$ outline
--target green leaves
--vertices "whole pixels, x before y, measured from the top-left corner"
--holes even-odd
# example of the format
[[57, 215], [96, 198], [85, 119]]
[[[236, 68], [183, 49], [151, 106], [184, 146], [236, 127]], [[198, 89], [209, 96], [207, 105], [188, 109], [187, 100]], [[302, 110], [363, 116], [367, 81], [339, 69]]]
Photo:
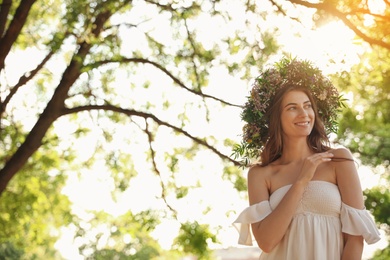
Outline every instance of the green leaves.
[[375, 219], [378, 225], [386, 224], [385, 228], [388, 234], [390, 234], [390, 208], [387, 206], [390, 205], [390, 193], [387, 187], [383, 186], [377, 186], [373, 188], [364, 192], [365, 197], [366, 195], [365, 204], [366, 208], [371, 211], [371, 212], [375, 217]]
[[22, 250], [15, 248], [15, 246], [10, 242], [6, 242], [4, 243], [0, 243], [0, 259], [9, 260], [21, 260], [24, 253]]
[[208, 225], [204, 224], [200, 224], [196, 221], [190, 222], [183, 223], [180, 229], [178, 237], [175, 240], [175, 245], [178, 249], [183, 251], [187, 253], [191, 253], [199, 257], [198, 259], [211, 259], [210, 252], [208, 248], [208, 243], [217, 242], [216, 236], [209, 231]]
[[[234, 184], [234, 188], [238, 191], [240, 192], [247, 191], [247, 182], [246, 178], [243, 177], [241, 173], [241, 170], [239, 169], [235, 166], [229, 165], [231, 166], [225, 166], [223, 172], [223, 176]], [[250, 162], [242, 162], [242, 168]]]
[[387, 51], [375, 48], [371, 52], [367, 52], [362, 58], [362, 62], [354, 66], [349, 74], [342, 73], [335, 78], [340, 88], [353, 97], [348, 100], [348, 106], [342, 110], [342, 115], [340, 121], [338, 136], [339, 141], [345, 144], [354, 152], [358, 153], [363, 163], [367, 165], [377, 166], [382, 164], [387, 168], [390, 164], [389, 158], [390, 152], [390, 138], [389, 134], [390, 128], [390, 101], [389, 103], [390, 90], [387, 83], [387, 76], [390, 72], [390, 67], [389, 63], [385, 57]]
[[[122, 215], [114, 217], [104, 212], [94, 212], [95, 218], [89, 221], [87, 226], [84, 221], [79, 221], [84, 225], [79, 225], [75, 239], [79, 239], [84, 242], [79, 247], [80, 254], [89, 259], [124, 259], [122, 260], [155, 259], [163, 252], [161, 248], [151, 234], [159, 222], [159, 212], [148, 210], [133, 214], [130, 211]], [[104, 243], [107, 237], [116, 243]], [[81, 239], [89, 236], [91, 237], [89, 240]]]
[[[33, 256], [40, 258], [54, 259], [50, 257], [56, 254], [54, 247], [57, 237], [52, 230], [68, 224], [74, 219], [70, 212], [70, 203], [67, 197], [60, 192], [66, 180], [65, 175], [61, 172], [60, 161], [61, 156], [57, 153], [53, 151], [47, 155], [40, 152], [35, 153], [32, 159], [9, 184], [6, 192], [1, 195], [0, 204], [0, 243], [9, 242], [6, 249], [16, 253], [25, 251], [25, 256], [29, 259], [33, 259]], [[52, 172], [54, 174], [42, 174], [42, 173]]]
[[240, 143], [233, 146], [233, 151], [231, 155], [235, 160], [241, 159], [240, 164], [241, 162], [241, 167], [243, 168], [250, 165], [252, 162], [252, 160], [254, 160], [258, 159], [259, 154], [253, 147], [251, 143], [243, 142]]

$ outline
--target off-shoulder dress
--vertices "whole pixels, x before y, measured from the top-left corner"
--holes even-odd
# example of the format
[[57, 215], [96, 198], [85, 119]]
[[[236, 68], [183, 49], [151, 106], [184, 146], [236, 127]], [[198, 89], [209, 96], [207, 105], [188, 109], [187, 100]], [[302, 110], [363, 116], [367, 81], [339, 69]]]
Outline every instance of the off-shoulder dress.
[[[372, 218], [366, 209], [357, 209], [347, 205], [341, 200], [341, 196], [337, 185], [324, 181], [311, 181], [306, 188], [300, 203], [290, 224], [288, 229], [280, 243], [269, 253], [263, 253], [259, 256], [261, 260], [279, 260], [288, 259], [311, 260], [337, 260], [341, 258], [343, 247], [343, 233], [354, 235], [362, 235], [368, 245], [380, 241], [380, 235], [376, 226]], [[268, 200], [250, 206], [244, 209], [233, 224], [239, 230], [239, 244], [248, 245], [252, 245], [253, 238], [251, 232], [251, 223], [259, 222], [269, 215], [277, 206], [290, 188], [291, 184], [280, 188], [273, 192]]]

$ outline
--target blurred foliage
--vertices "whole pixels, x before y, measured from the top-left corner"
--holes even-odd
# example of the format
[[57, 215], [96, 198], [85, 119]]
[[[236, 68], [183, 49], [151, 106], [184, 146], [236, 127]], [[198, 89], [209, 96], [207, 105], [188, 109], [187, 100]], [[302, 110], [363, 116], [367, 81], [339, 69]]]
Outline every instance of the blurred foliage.
[[22, 250], [18, 249], [16, 249], [14, 245], [10, 242], [6, 242], [4, 243], [0, 243], [0, 259], [5, 260], [18, 260], [23, 259], [24, 252]]
[[[174, 249], [165, 252], [152, 235], [161, 219], [174, 219], [178, 224], [181, 214], [172, 205], [193, 195], [195, 189], [201, 186], [199, 179], [183, 184], [176, 181], [188, 179], [197, 174], [189, 164], [201, 165], [205, 161], [199, 161], [198, 154], [207, 151], [215, 156], [215, 163], [220, 164], [221, 182], [234, 183], [230, 186], [239, 192], [247, 189], [242, 172], [234, 167], [235, 161], [221, 151], [230, 151], [233, 141], [203, 132], [210, 122], [212, 112], [210, 107], [239, 109], [239, 105], [206, 93], [227, 93], [238, 90], [236, 85], [223, 85], [223, 91], [210, 83], [210, 72], [215, 68], [224, 70], [226, 77], [235, 77], [245, 81], [252, 78], [253, 67], [260, 67], [280, 49], [274, 37], [278, 29], [262, 28], [268, 13], [254, 4], [242, 2], [240, 8], [243, 16], [238, 19], [226, 6], [217, 1], [167, 2], [115, 0], [81, 1], [10, 1], [0, 6], [1, 51], [0, 56], [0, 117], [0, 178], [2, 185], [0, 205], [0, 257], [27, 259], [61, 259], [53, 245], [61, 234], [60, 227], [67, 227], [75, 232], [75, 241], [83, 241], [79, 246], [80, 253], [90, 259], [177, 259], [187, 254], [209, 257], [209, 241], [216, 243], [216, 230], [200, 222], [182, 224]], [[162, 191], [155, 199], [165, 207], [162, 213], [147, 211], [135, 214], [129, 212], [116, 218], [105, 212], [97, 211], [76, 213], [63, 189], [70, 173], [79, 178], [87, 169], [93, 169], [97, 162], [103, 162], [100, 170], [109, 172], [106, 184], [112, 186], [110, 199], [116, 203], [134, 185], [133, 180], [142, 174], [153, 172]], [[225, 35], [216, 35], [214, 43], [209, 41], [198, 21], [206, 16], [211, 25], [218, 24], [224, 29], [232, 27]], [[14, 73], [10, 72], [15, 58], [24, 64]], [[211, 211], [211, 206], [206, 204], [201, 211], [205, 214]], [[79, 217], [84, 213], [90, 218], [86, 219]], [[179, 145], [171, 148], [173, 140]], [[80, 197], [86, 191], [79, 190]], [[98, 229], [102, 226], [108, 233]], [[239, 20], [239, 27], [233, 19]]]
[[387, 168], [390, 166], [390, 62], [390, 51], [378, 48], [374, 48], [366, 53], [361, 57], [361, 62], [353, 67], [350, 72], [344, 72], [337, 76], [338, 84], [341, 89], [346, 93], [350, 93], [351, 98], [349, 107], [345, 109], [341, 118], [338, 138], [341, 143], [345, 144], [354, 152], [358, 154], [363, 164], [373, 166], [381, 165]]
[[373, 188], [364, 192], [364, 194], [366, 197], [365, 203], [366, 207], [370, 210], [375, 217], [376, 222], [381, 225], [383, 229], [387, 231], [387, 234], [390, 234], [390, 207], [387, 206], [390, 205], [390, 193], [386, 187], [382, 186], [383, 187], [377, 186]]
[[372, 260], [388, 260], [390, 255], [390, 247], [387, 247], [382, 250], [379, 250], [375, 252], [371, 259]]
[[230, 180], [234, 185], [234, 188], [238, 191], [246, 191], [247, 189], [247, 180], [243, 176], [239, 174], [240, 171], [238, 167], [232, 166], [225, 166], [224, 168], [223, 175], [226, 179]]
[[79, 222], [75, 239], [79, 241], [83, 241], [79, 248], [80, 254], [87, 259], [128, 259], [132, 260], [153, 259], [158, 259], [160, 255], [164, 253], [156, 240], [152, 237], [150, 233], [159, 223], [159, 216], [158, 212], [153, 212], [149, 210], [134, 214], [128, 212], [122, 215], [115, 217], [104, 212], [93, 212], [93, 219], [85, 220], [80, 220]]
[[180, 250], [184, 252], [191, 253], [196, 256], [197, 256], [199, 260], [204, 259], [211, 259], [211, 255], [208, 249], [208, 243], [216, 243], [217, 239], [215, 235], [210, 232], [208, 225], [204, 224], [200, 224], [196, 221], [192, 222], [187, 222], [182, 224], [180, 229], [179, 234], [175, 240], [174, 247], [176, 247]]
[[[65, 165], [72, 162], [73, 156], [54, 148], [58, 146], [58, 139], [50, 131], [47, 136], [42, 145], [42, 150], [37, 151], [19, 173], [9, 184], [5, 193], [1, 194], [0, 201], [0, 259], [33, 259], [62, 259], [54, 248], [54, 243], [57, 241], [59, 233], [54, 230], [73, 221], [73, 217], [70, 211], [70, 200], [60, 192], [66, 181], [66, 175], [64, 171]], [[14, 127], [5, 127], [5, 131], [1, 132], [2, 137], [1, 146], [17, 146], [22, 130], [15, 125]], [[53, 151], [50, 153], [41, 153], [45, 149]], [[1, 157], [5, 157], [8, 155], [2, 153]], [[45, 172], [48, 174], [41, 174]]]

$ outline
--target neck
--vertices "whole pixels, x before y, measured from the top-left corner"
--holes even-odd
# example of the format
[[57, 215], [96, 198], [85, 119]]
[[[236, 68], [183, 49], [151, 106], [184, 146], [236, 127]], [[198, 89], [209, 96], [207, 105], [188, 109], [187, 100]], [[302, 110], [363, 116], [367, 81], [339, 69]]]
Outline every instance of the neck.
[[296, 138], [298, 139], [285, 138], [283, 141], [283, 147], [282, 154], [280, 158], [281, 163], [285, 164], [295, 162], [299, 162], [306, 158], [310, 155], [314, 153], [313, 152], [310, 148], [307, 143], [307, 138]]

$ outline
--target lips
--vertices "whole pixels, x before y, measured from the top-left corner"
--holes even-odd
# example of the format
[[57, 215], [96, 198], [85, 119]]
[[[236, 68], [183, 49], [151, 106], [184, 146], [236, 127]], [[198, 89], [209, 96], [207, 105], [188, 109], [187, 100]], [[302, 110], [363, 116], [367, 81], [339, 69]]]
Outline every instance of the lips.
[[311, 123], [308, 121], [304, 122], [300, 122], [294, 124], [296, 125], [301, 126], [307, 126]]

